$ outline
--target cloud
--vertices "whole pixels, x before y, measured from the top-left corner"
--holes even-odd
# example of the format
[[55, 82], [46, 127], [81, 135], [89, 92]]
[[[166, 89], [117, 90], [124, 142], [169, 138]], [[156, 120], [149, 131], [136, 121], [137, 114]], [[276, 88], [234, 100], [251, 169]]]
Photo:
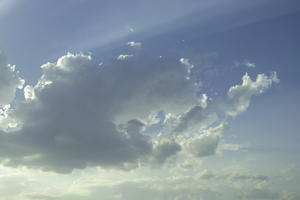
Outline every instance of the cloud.
[[243, 198], [248, 199], [273, 199], [271, 200], [281, 199], [280, 197], [280, 193], [278, 191], [274, 191], [268, 188], [255, 188], [255, 189], [248, 191], [244, 194]]
[[131, 41], [126, 44], [128, 45], [135, 48], [140, 48], [142, 45], [142, 43], [140, 42]]
[[23, 194], [31, 188], [32, 182], [28, 177], [25, 177], [21, 175], [15, 174], [9, 174], [11, 175], [5, 174], [1, 174], [0, 179], [0, 189], [1, 199], [7, 200], [11, 200], [24, 199], [24, 198]]
[[258, 95], [263, 93], [272, 86], [272, 84], [277, 83], [280, 81], [278, 80], [276, 72], [273, 72], [268, 76], [264, 74], [258, 74], [255, 81], [252, 81], [250, 77], [247, 73], [242, 77], [242, 83], [241, 85], [237, 85], [230, 87], [227, 93], [228, 98], [227, 99], [227, 100], [221, 102], [221, 106], [224, 111], [229, 115], [231, 116], [235, 116], [247, 110], [248, 106], [249, 107], [252, 96]]
[[[108, 184], [80, 185], [76, 186], [79, 188], [83, 188], [88, 191], [83, 194], [76, 194], [69, 192], [56, 196], [53, 194], [34, 194], [30, 196], [33, 199], [52, 199], [58, 200], [77, 199], [92, 200], [101, 198], [109, 200], [112, 199], [116, 200], [120, 199], [125, 200], [153, 199], [154, 198], [158, 200], [183, 200], [187, 199], [190, 200], [207, 199], [216, 200], [227, 199], [236, 200], [240, 199], [253, 191], [258, 188], [256, 184], [260, 184], [264, 182], [264, 180], [256, 179], [257, 175], [250, 174], [248, 175], [243, 174], [239, 175], [235, 175], [230, 173], [226, 174], [216, 174], [212, 173], [209, 175], [199, 171], [195, 174], [187, 175], [174, 175], [166, 177], [131, 178], [131, 180], [116, 182]], [[239, 176], [244, 177], [244, 178], [238, 180], [230, 178]], [[280, 190], [274, 190], [273, 192], [281, 195], [282, 191]]]
[[124, 60], [133, 56], [134, 55], [130, 55], [122, 54], [118, 56], [117, 59], [120, 60]]
[[256, 67], [256, 63], [252, 62], [250, 62], [250, 61], [246, 59], [242, 61], [234, 61], [234, 65], [237, 67], [241, 67], [239, 66], [245, 67], [251, 69], [252, 67], [252, 69]]
[[152, 164], [156, 165], [160, 165], [164, 163], [167, 159], [174, 155], [181, 150], [181, 146], [175, 142], [166, 141], [168, 142], [161, 143], [156, 145], [156, 146], [153, 153]]
[[0, 107], [4, 106], [5, 105], [10, 104], [15, 97], [16, 90], [18, 89], [22, 89], [24, 82], [24, 81], [15, 70], [15, 66], [7, 63], [5, 58], [4, 56], [0, 54]]
[[25, 100], [17, 102], [16, 108], [10, 111], [10, 115], [19, 123], [18, 129], [11, 134], [0, 133], [0, 156], [5, 165], [14, 166], [25, 166], [64, 173], [69, 172], [76, 168], [84, 168], [88, 166], [97, 166], [126, 169], [131, 169], [137, 166], [140, 161], [150, 157], [154, 153], [156, 157], [156, 162], [162, 162], [181, 147], [164, 144], [153, 150], [153, 143], [151, 137], [142, 133], [144, 124], [137, 119], [146, 119], [152, 112], [156, 113], [162, 110], [173, 113], [185, 111], [189, 107], [197, 103], [195, 96], [195, 87], [192, 82], [185, 79], [186, 70], [179, 62], [152, 60], [144, 60], [140, 57], [133, 58], [127, 61], [113, 60], [103, 64], [101, 68], [93, 62], [91, 57], [83, 54], [68, 54], [58, 59], [56, 63], [48, 63], [42, 66], [43, 74], [35, 86], [26, 86], [24, 90]]
[[199, 105], [193, 107], [185, 113], [180, 116], [179, 117], [175, 122], [172, 120], [168, 123], [172, 123], [174, 127], [175, 126], [173, 130], [171, 131], [174, 133], [182, 133], [180, 134], [187, 132], [198, 132], [208, 127], [218, 120], [219, 119], [217, 114], [211, 110], [203, 108], [203, 102], [201, 98]]
[[203, 170], [202, 172], [197, 175], [197, 176], [199, 179], [217, 181], [225, 181], [233, 183], [233, 182], [237, 182], [250, 181], [254, 183], [260, 183], [265, 182], [270, 180], [270, 177], [266, 175], [258, 175], [244, 174], [229, 172], [231, 173], [217, 173], [213, 173], [207, 170]]
[[251, 62], [248, 60], [244, 60], [243, 65], [248, 68], [255, 68], [256, 66], [256, 64], [252, 62]]
[[25, 81], [19, 76], [18, 72], [16, 72], [15, 67], [16, 66], [8, 64], [4, 56], [0, 54], [0, 130], [4, 130], [13, 126], [14, 126], [14, 120], [8, 117], [8, 113], [11, 106], [10, 104], [15, 98], [16, 93], [17, 89], [22, 89], [23, 85]]
[[226, 124], [220, 124], [219, 126], [207, 130], [203, 133], [199, 135], [193, 137], [188, 140], [185, 145], [186, 150], [190, 152], [193, 155], [197, 157], [203, 157], [213, 155], [216, 153], [218, 145], [222, 136], [222, 135], [226, 128]]
[[[100, 66], [93, 62], [92, 57], [88, 55], [67, 53], [55, 62], [42, 65], [42, 75], [35, 85], [26, 85], [24, 89], [24, 100], [16, 100], [13, 108], [7, 107], [2, 111], [7, 119], [11, 119], [15, 126], [14, 129], [0, 131], [0, 160], [4, 165], [14, 167], [23, 166], [62, 173], [68, 173], [75, 169], [82, 169], [88, 167], [99, 166], [103, 168], [129, 170], [145, 165], [156, 166], [162, 165], [180, 152], [181, 157], [192, 155], [197, 159], [216, 154], [221, 139], [226, 128], [226, 122], [222, 118], [218, 110], [221, 104], [222, 111], [229, 115], [234, 116], [246, 110], [249, 105], [252, 96], [262, 93], [278, 80], [275, 72], [268, 76], [260, 73], [254, 82], [246, 73], [243, 77], [243, 84], [230, 87], [226, 99], [208, 103], [208, 96], [200, 92], [199, 85], [195, 84], [192, 79], [185, 78], [191, 71], [184, 65], [190, 62], [186, 60], [176, 60], [152, 58], [140, 54], [124, 60], [112, 59], [105, 62]], [[23, 80], [18, 77], [12, 68], [6, 66], [7, 77], [14, 77], [8, 80], [1, 77], [1, 81], [6, 81], [3, 87], [13, 94], [3, 102], [8, 103], [13, 100], [16, 88], [23, 86]], [[157, 131], [149, 135], [149, 127]]]
[[187, 67], [187, 69], [188, 73], [186, 78], [189, 79], [190, 79], [191, 70], [195, 67], [194, 66], [192, 63], [191, 64], [188, 58], [180, 58], [180, 62]]

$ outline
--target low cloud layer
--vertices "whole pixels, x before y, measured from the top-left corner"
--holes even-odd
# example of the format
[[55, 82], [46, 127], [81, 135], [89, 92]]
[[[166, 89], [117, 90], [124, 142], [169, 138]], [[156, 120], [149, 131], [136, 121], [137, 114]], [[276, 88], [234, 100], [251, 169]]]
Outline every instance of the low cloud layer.
[[[99, 166], [103, 168], [114, 168], [128, 170], [147, 165], [157, 166], [162, 165], [180, 152], [182, 157], [187, 153], [198, 158], [215, 154], [225, 129], [224, 119], [219, 115], [220, 111], [227, 115], [234, 116], [246, 110], [249, 106], [251, 97], [262, 93], [278, 81], [275, 72], [269, 76], [260, 73], [253, 82], [248, 75], [244, 74], [242, 84], [231, 87], [228, 91], [228, 96], [221, 101], [209, 102], [206, 94], [201, 93], [201, 89], [192, 78], [187, 78], [192, 73], [189, 60], [150, 59], [143, 55], [118, 58], [105, 62], [100, 66], [93, 62], [92, 57], [84, 54], [68, 54], [51, 63], [42, 65], [43, 74], [35, 86], [27, 85], [24, 89], [24, 100], [17, 100], [14, 108], [6, 109], [6, 116], [1, 119], [3, 125], [9, 117], [18, 125], [14, 128], [0, 132], [0, 158], [3, 164], [15, 167], [24, 166], [63, 173], [67, 173], [75, 169], [81, 169], [91, 166]], [[16, 88], [21, 88], [24, 82], [14, 71], [12, 67], [2, 63], [0, 68], [3, 72], [0, 77], [2, 95], [0, 98], [2, 106], [13, 101]], [[154, 135], [146, 131], [153, 127], [157, 127]], [[160, 116], [154, 120], [152, 116]]]

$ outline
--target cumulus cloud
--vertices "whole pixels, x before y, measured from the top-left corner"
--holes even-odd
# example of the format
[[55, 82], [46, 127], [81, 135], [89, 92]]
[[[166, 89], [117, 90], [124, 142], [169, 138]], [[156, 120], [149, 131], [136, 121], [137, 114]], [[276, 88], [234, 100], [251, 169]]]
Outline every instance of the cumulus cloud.
[[136, 58], [126, 62], [113, 60], [99, 67], [93, 62], [91, 57], [83, 54], [67, 54], [54, 63], [48, 63], [42, 66], [43, 74], [35, 86], [26, 86], [24, 90], [25, 101], [18, 101], [15, 109], [11, 111], [11, 115], [19, 124], [19, 128], [11, 134], [1, 134], [0, 155], [7, 166], [16, 166], [22, 165], [60, 172], [68, 172], [75, 168], [84, 168], [88, 166], [114, 167], [124, 169], [131, 168], [137, 163], [154, 152], [157, 162], [161, 162], [180, 148], [175, 146], [165, 144], [153, 150], [152, 138], [142, 133], [144, 124], [137, 119], [146, 118], [151, 113], [163, 110], [174, 113], [181, 112], [197, 102], [194, 92], [195, 89], [193, 83], [185, 79], [186, 69], [177, 62], [159, 62], [155, 60], [147, 61]]
[[[89, 55], [68, 53], [60, 58], [55, 62], [42, 65], [42, 75], [35, 85], [26, 85], [24, 89], [24, 100], [17, 100], [14, 108], [5, 107], [1, 114], [14, 121], [15, 129], [0, 132], [0, 159], [3, 164], [9, 166], [24, 166], [63, 173], [70, 172], [74, 169], [81, 169], [91, 166], [100, 166], [104, 168], [114, 168], [128, 170], [147, 164], [154, 166], [162, 165], [183, 150], [181, 156], [187, 153], [199, 158], [216, 154], [226, 126], [218, 112], [219, 104], [227, 115], [234, 116], [243, 111], [249, 106], [251, 97], [263, 92], [278, 80], [276, 73], [269, 75], [259, 74], [254, 82], [247, 74], [243, 75], [243, 84], [230, 87], [226, 100], [209, 103], [207, 94], [199, 94], [200, 87], [186, 76], [191, 73], [190, 69], [191, 65], [188, 59], [175, 60], [152, 58], [143, 55], [133, 56], [129, 59], [112, 59], [105, 62], [99, 67]], [[9, 65], [3, 65], [2, 69], [10, 79], [0, 79], [5, 82], [2, 87], [13, 94], [7, 99], [2, 100], [3, 104], [13, 101], [15, 89], [23, 86], [23, 82]], [[149, 134], [149, 128], [156, 129], [156, 134]]]
[[221, 102], [223, 110], [229, 115], [231, 116], [235, 116], [245, 111], [246, 111], [250, 104], [250, 101], [252, 97], [253, 96], [261, 94], [271, 87], [273, 83], [274, 84], [279, 82], [276, 72], [272, 72], [269, 76], [264, 74], [258, 74], [255, 81], [253, 81], [247, 73], [242, 77], [242, 83], [241, 85], [237, 85], [230, 87], [227, 93], [228, 99], [223, 102]]
[[154, 166], [156, 165], [160, 165], [166, 161], [169, 158], [174, 155], [181, 150], [181, 146], [175, 142], [167, 141], [168, 142], [161, 143], [156, 145], [153, 154], [152, 161], [151, 161]]
[[16, 94], [17, 89], [22, 89], [23, 85], [25, 81], [19, 76], [18, 72], [16, 72], [15, 67], [16, 66], [8, 64], [4, 56], [0, 54], [0, 129], [4, 130], [11, 127], [12, 126], [14, 126], [14, 120], [8, 117], [8, 113], [11, 106], [10, 105], [14, 99]]
[[[202, 129], [205, 129], [218, 120], [218, 116], [215, 112], [211, 112], [211, 110], [207, 110], [202, 107], [200, 102], [200, 105], [198, 106], [193, 107], [185, 113], [179, 117], [177, 124], [172, 132], [176, 133], [193, 132], [198, 132]], [[171, 121], [171, 123], [176, 124], [176, 123]]]
[[220, 124], [219, 126], [204, 131], [204, 133], [195, 136], [191, 138], [186, 142], [185, 146], [186, 150], [190, 152], [192, 154], [197, 157], [203, 157], [213, 155], [216, 153], [218, 145], [223, 134], [226, 128], [226, 124]]

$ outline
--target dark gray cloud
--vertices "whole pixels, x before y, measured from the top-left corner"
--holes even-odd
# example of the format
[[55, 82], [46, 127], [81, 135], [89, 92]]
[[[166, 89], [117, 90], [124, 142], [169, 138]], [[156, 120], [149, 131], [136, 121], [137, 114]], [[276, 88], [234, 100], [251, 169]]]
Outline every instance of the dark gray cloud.
[[125, 169], [130, 169], [137, 166], [139, 160], [149, 156], [154, 152], [157, 162], [163, 162], [167, 157], [180, 149], [178, 145], [169, 145], [165, 144], [153, 150], [153, 146], [151, 137], [141, 133], [144, 124], [137, 119], [146, 118], [150, 113], [162, 110], [174, 113], [179, 112], [196, 103], [194, 83], [185, 79], [186, 70], [180, 63], [164, 60], [144, 60], [148, 58], [135, 57], [129, 60], [113, 60], [99, 67], [90, 57], [82, 54], [68, 54], [58, 59], [57, 63], [48, 63], [42, 66], [43, 75], [35, 86], [27, 86], [24, 91], [26, 100], [17, 102], [16, 109], [10, 111], [10, 115], [20, 124], [18, 129], [8, 134], [4, 133], [0, 135], [1, 139], [0, 146], [1, 151], [0, 156], [5, 164], [11, 166], [25, 165], [31, 167], [60, 172], [68, 172], [75, 168], [83, 168], [90, 166], [115, 167]]
[[167, 141], [169, 142], [164, 142], [160, 144], [157, 144], [153, 152], [152, 164], [156, 165], [160, 165], [166, 161], [170, 156], [174, 155], [181, 150], [181, 146], [175, 142]]
[[198, 131], [202, 129], [206, 128], [218, 120], [218, 117], [216, 113], [209, 109], [204, 108], [201, 106], [197, 106], [193, 107], [180, 117], [178, 125], [174, 128], [173, 132], [176, 133], [183, 133], [187, 131]]

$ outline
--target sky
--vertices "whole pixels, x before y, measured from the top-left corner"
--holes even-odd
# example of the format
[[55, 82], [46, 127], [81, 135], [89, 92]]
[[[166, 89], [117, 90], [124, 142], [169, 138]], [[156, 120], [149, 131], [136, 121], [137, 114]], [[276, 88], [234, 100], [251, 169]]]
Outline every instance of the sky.
[[66, 0], [62, 1], [44, 0], [0, 0], [0, 198], [4, 200], [151, 200], [299, 200], [300, 168], [299, 124], [300, 80], [300, 2], [296, 0], [185, 0]]

